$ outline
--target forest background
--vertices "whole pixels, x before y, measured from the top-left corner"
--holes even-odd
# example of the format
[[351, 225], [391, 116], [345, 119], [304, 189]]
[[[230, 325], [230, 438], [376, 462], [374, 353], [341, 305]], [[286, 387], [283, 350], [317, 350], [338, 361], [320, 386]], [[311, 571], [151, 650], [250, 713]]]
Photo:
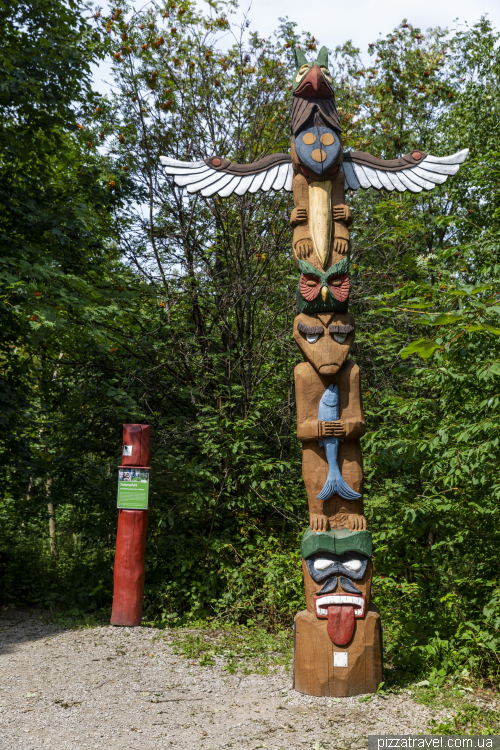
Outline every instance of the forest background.
[[[288, 627], [304, 601], [298, 541], [307, 525], [307, 501], [301, 477], [300, 445], [295, 436], [293, 369], [301, 357], [292, 340], [297, 274], [291, 253], [290, 196], [281, 192], [207, 199], [186, 194], [161, 174], [160, 154], [190, 161], [214, 154], [245, 163], [289, 148], [290, 80], [296, 43], [312, 58], [321, 42], [284, 18], [270, 40], [232, 24], [233, 3], [151, 2], [140, 13], [124, 5], [106, 10], [80, 6], [75, 0], [0, 1], [1, 53], [0, 167], [1, 421], [0, 581], [3, 604], [48, 607], [71, 613], [109, 613], [116, 523], [116, 488], [123, 422], [152, 424], [152, 467], [144, 620], [161, 627], [206, 622]], [[351, 355], [361, 367], [368, 432], [363, 441], [366, 481], [365, 509], [375, 542], [374, 598], [383, 615], [386, 659], [398, 670], [497, 680], [500, 672], [499, 498], [500, 326], [500, 144], [499, 35], [485, 18], [463, 31], [419, 30], [406, 21], [370, 46], [371, 68], [348, 40], [330, 56], [345, 147], [391, 159], [416, 147], [440, 156], [468, 147], [471, 155], [455, 177], [428, 194], [405, 195], [361, 191], [346, 196], [356, 217], [352, 233], [350, 309], [357, 319], [357, 339]], [[90, 66], [106, 59], [112, 59], [113, 89], [107, 97], [92, 91]]]

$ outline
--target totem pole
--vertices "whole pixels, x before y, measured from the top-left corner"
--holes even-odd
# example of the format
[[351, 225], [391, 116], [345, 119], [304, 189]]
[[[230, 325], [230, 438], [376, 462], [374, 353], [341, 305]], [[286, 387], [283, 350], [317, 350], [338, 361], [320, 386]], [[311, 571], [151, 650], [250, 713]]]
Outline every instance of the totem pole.
[[382, 637], [380, 616], [370, 597], [372, 577], [372, 543], [363, 510], [363, 469], [360, 439], [365, 431], [359, 367], [347, 358], [354, 340], [355, 320], [348, 312], [349, 284], [349, 227], [352, 221], [351, 209], [345, 204], [345, 188], [419, 192], [432, 189], [457, 172], [469, 150], [438, 158], [417, 149], [395, 160], [383, 160], [362, 152], [343, 151], [327, 50], [323, 46], [316, 61], [309, 63], [300, 49], [295, 50], [297, 67], [292, 81], [291, 154], [277, 153], [250, 164], [238, 164], [217, 156], [190, 163], [160, 156], [165, 171], [190, 193], [224, 197], [271, 189], [293, 191], [294, 205], [290, 220], [293, 230], [293, 252], [300, 274], [296, 295], [300, 315], [295, 318], [293, 335], [304, 359], [295, 369], [298, 438], [302, 443], [303, 476], [308, 498], [310, 524], [302, 539], [301, 549], [307, 608], [296, 615], [294, 638], [294, 688], [303, 693], [319, 696], [350, 696], [375, 691], [382, 680]]

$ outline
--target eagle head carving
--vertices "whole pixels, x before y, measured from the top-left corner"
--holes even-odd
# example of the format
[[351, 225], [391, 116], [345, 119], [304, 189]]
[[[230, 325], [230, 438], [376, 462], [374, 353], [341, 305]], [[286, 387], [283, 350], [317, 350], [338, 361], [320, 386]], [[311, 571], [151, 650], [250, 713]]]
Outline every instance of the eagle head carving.
[[322, 47], [316, 60], [309, 64], [303, 52], [299, 49], [295, 47], [295, 56], [297, 67], [293, 77], [292, 86], [293, 96], [307, 99], [314, 98], [334, 98], [334, 92], [332, 86], [333, 81], [328, 68], [328, 52], [326, 47]]

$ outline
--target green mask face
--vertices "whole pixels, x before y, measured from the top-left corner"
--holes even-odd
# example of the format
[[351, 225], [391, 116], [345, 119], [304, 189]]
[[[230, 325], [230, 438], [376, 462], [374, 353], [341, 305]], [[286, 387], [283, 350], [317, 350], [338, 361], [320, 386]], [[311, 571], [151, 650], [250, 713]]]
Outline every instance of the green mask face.
[[319, 53], [317, 60], [311, 63], [308, 62], [303, 52], [297, 48], [295, 48], [296, 70], [293, 76], [292, 83], [292, 91], [295, 91], [309, 72], [314, 66], [318, 67], [328, 86], [331, 88], [332, 84], [332, 78], [328, 69], [328, 52], [326, 47], [322, 47]]
[[348, 270], [348, 262], [346, 258], [324, 271], [318, 269], [307, 261], [303, 260], [298, 261], [301, 274], [296, 293], [296, 298], [300, 312], [308, 314], [330, 312], [347, 312], [348, 308], [349, 285]]

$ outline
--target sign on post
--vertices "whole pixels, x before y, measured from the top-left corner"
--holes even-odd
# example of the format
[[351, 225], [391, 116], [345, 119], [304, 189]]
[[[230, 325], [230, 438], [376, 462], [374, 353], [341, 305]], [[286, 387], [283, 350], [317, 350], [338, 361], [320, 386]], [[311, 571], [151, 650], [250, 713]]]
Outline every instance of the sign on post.
[[117, 507], [122, 509], [143, 510], [148, 510], [149, 478], [149, 469], [128, 467], [120, 467], [118, 471], [118, 486]]

